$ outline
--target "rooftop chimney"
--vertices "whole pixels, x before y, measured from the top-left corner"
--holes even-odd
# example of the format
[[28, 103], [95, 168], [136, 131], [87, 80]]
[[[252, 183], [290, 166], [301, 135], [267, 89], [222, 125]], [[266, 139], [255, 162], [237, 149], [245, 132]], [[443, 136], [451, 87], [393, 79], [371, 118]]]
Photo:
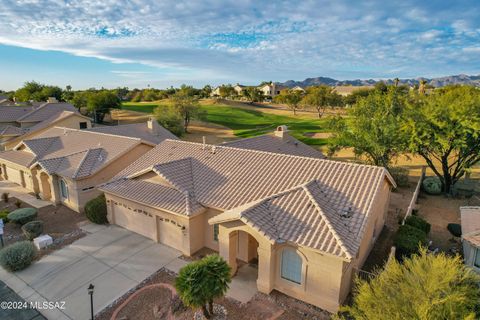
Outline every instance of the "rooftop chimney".
[[288, 127], [285, 125], [281, 125], [279, 126], [278, 126], [275, 132], [274, 131], [275, 136], [282, 138], [288, 136]]
[[49, 97], [47, 100], [48, 103], [58, 103], [58, 100], [54, 97]]

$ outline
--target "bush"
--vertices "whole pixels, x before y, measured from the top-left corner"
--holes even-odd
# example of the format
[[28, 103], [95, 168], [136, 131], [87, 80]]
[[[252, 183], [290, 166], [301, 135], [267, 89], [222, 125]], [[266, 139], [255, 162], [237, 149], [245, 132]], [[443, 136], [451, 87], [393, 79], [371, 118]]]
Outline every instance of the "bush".
[[394, 240], [394, 244], [396, 247], [396, 257], [401, 260], [405, 257], [410, 257], [411, 255], [419, 252], [419, 245], [427, 245], [427, 236], [425, 232], [409, 225], [402, 225], [398, 230], [395, 236]]
[[30, 221], [22, 226], [22, 230], [27, 240], [32, 240], [42, 234], [43, 230], [43, 221]]
[[9, 221], [22, 225], [34, 220], [37, 216], [37, 210], [34, 208], [23, 208], [15, 210], [13, 212], [9, 213], [7, 217], [8, 217]]
[[85, 206], [85, 213], [87, 217], [90, 221], [95, 223], [98, 224], [103, 224], [108, 223], [107, 216], [107, 209], [105, 196], [102, 193], [102, 195], [87, 202]]
[[17, 199], [15, 202], [15, 206], [18, 208], [20, 208], [22, 204], [22, 202], [21, 201]]
[[441, 183], [440, 179], [437, 177], [427, 177], [423, 180], [422, 184], [423, 188], [428, 194], [435, 195], [441, 194], [442, 190]]
[[8, 217], [7, 217], [9, 213], [9, 211], [7, 210], [4, 210], [0, 211], [0, 219], [2, 219], [4, 223], [5, 224], [9, 222]]
[[23, 269], [30, 265], [36, 255], [36, 249], [33, 244], [29, 241], [20, 241], [6, 247], [0, 251], [0, 263], [6, 270], [11, 271], [18, 271]]
[[447, 229], [448, 229], [450, 233], [456, 237], [461, 237], [462, 233], [461, 226], [460, 224], [451, 223], [447, 225]]
[[9, 194], [8, 192], [4, 192], [1, 197], [4, 202], [8, 203], [9, 201]]
[[427, 221], [420, 217], [410, 215], [412, 216], [407, 217], [405, 221], [405, 224], [414, 227], [423, 231], [427, 234], [430, 232], [431, 226]]
[[408, 171], [406, 168], [400, 167], [394, 167], [389, 169], [389, 171], [396, 183], [398, 187], [408, 187], [409, 185]]

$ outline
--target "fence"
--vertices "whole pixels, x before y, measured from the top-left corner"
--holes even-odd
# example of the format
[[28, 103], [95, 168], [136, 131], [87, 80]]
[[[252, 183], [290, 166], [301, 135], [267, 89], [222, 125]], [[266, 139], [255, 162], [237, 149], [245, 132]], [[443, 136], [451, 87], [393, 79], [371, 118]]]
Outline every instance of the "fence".
[[422, 167], [422, 170], [421, 175], [416, 187], [413, 195], [406, 212], [404, 217], [402, 221], [402, 225], [404, 225], [406, 218], [411, 215], [416, 206], [417, 201], [420, 191], [423, 179], [424, 179], [426, 170], [426, 167]]

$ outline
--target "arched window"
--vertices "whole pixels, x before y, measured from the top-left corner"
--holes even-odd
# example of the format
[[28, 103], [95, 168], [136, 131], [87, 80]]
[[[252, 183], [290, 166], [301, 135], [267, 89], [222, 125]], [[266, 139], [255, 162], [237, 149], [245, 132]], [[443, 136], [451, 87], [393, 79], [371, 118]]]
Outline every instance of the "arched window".
[[286, 248], [282, 251], [281, 262], [281, 276], [282, 278], [296, 283], [301, 285], [302, 271], [302, 259], [293, 248]]
[[62, 178], [60, 181], [60, 190], [62, 198], [67, 199], [68, 199], [68, 188], [66, 183]]

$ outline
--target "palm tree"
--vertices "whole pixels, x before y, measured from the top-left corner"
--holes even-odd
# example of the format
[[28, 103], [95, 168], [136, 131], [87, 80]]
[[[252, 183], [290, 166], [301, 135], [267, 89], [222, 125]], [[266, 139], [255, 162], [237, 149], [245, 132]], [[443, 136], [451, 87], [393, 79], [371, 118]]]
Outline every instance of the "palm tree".
[[398, 85], [400, 81], [398, 77], [393, 80], [394, 82], [395, 87], [398, 87]]
[[192, 308], [197, 308], [201, 307], [204, 315], [208, 320], [213, 314], [213, 300], [224, 296], [228, 289], [231, 281], [230, 274], [231, 270], [225, 260], [215, 253], [206, 257], [201, 260], [190, 263], [181, 269], [175, 282], [175, 286], [184, 304]]
[[421, 79], [419, 85], [419, 89], [418, 89], [420, 94], [424, 95], [426, 91], [426, 87], [427, 81], [425, 79]]

